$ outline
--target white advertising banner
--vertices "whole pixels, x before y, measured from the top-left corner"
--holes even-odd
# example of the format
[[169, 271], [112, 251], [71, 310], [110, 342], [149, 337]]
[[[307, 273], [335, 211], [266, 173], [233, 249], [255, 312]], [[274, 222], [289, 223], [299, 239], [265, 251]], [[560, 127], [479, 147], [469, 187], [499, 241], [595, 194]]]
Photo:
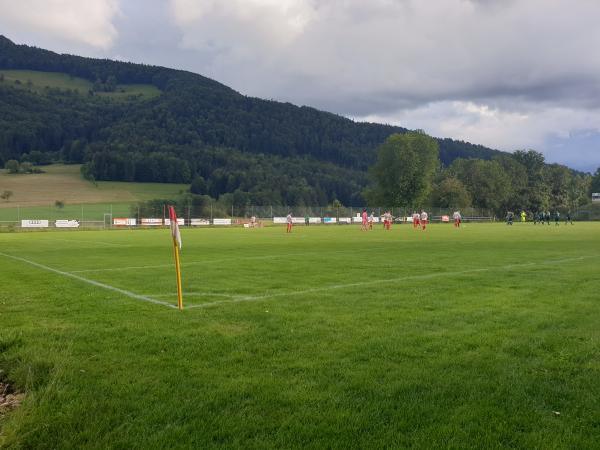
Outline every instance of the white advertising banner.
[[297, 224], [303, 224], [305, 223], [305, 219], [302, 217], [293, 217], [292, 219], [292, 223]]
[[210, 220], [206, 219], [192, 218], [190, 221], [190, 225], [193, 226], [206, 226], [210, 225]]
[[80, 225], [79, 221], [75, 220], [56, 220], [55, 223], [55, 227], [58, 228], [78, 228]]
[[351, 224], [352, 222], [352, 218], [348, 217], [340, 217], [339, 219], [339, 223]]
[[113, 225], [116, 226], [136, 226], [137, 224], [137, 219], [135, 218], [113, 218]]
[[336, 218], [326, 217], [324, 218], [323, 219], [323, 223], [328, 224], [332, 224], [337, 222]]
[[318, 224], [322, 223], [322, 219], [319, 217], [309, 217], [309, 223], [312, 224]]
[[222, 218], [216, 218], [214, 219], [213, 220], [213, 225], [230, 225], [232, 224], [232, 220], [229, 218], [230, 219]]
[[286, 217], [274, 217], [273, 219], [273, 223], [276, 224], [285, 224], [287, 221]]
[[47, 220], [21, 220], [21, 227], [24, 228], [47, 228], [49, 225], [49, 221]]
[[[356, 223], [362, 223], [362, 217], [360, 216], [356, 216], [354, 217], [353, 218], [353, 222]], [[341, 219], [340, 220], [341, 222]]]
[[163, 224], [163, 219], [159, 218], [142, 218], [141, 221], [141, 225], [144, 226], [162, 226]]
[[[184, 226], [185, 222], [185, 219], [180, 217], [178, 217], [177, 220], [177, 224], [180, 226]], [[168, 218], [167, 217], [164, 221], [166, 226], [170, 226], [170, 219]]]

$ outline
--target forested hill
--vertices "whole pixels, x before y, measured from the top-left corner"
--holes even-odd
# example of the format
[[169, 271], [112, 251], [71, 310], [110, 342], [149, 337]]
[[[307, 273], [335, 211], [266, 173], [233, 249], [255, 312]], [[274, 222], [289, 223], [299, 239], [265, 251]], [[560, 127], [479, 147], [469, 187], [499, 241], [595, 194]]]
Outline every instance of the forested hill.
[[[87, 175], [102, 180], [189, 182], [196, 179], [196, 190], [217, 197], [225, 193], [234, 193], [246, 201], [278, 203], [326, 203], [336, 198], [346, 204], [361, 203], [361, 192], [367, 183], [366, 169], [375, 161], [375, 148], [394, 132], [406, 132], [402, 128], [385, 125], [355, 122], [344, 117], [310, 108], [244, 96], [222, 84], [194, 73], [153, 66], [59, 54], [38, 48], [15, 44], [0, 35], [0, 164], [12, 159], [42, 162], [50, 159], [85, 163]], [[480, 146], [448, 139], [440, 139], [440, 158], [445, 165], [459, 157], [490, 159], [499, 152]]]

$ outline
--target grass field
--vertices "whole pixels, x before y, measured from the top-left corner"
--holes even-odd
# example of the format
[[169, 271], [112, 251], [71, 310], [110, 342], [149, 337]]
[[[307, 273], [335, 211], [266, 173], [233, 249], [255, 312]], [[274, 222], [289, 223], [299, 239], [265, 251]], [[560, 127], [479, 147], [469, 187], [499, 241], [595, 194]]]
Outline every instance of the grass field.
[[573, 226], [470, 224], [459, 230], [449, 225], [433, 225], [423, 233], [405, 225], [363, 233], [354, 226], [297, 227], [287, 236], [283, 227], [182, 230], [184, 311], [177, 311], [169, 230], [20, 233], [0, 233], [0, 370], [0, 375], [28, 393], [22, 406], [1, 421], [0, 442], [7, 448], [452, 448], [593, 449], [600, 440], [600, 223], [577, 223]]
[[[32, 89], [40, 92], [47, 88], [53, 88], [76, 91], [82, 94], [88, 94], [89, 90], [93, 88], [93, 83], [83, 78], [69, 76], [68, 74], [56, 72], [35, 71], [27, 70], [11, 70], [1, 69], [0, 74], [4, 75], [4, 79], [3, 83], [22, 88]], [[153, 85], [145, 84], [121, 84], [116, 87], [116, 92], [96, 92], [95, 95], [116, 99], [125, 98], [132, 96], [140, 96], [143, 98], [151, 98], [160, 95], [161, 91]]]
[[[177, 197], [189, 189], [189, 185], [183, 184], [114, 182], [99, 182], [95, 184], [82, 178], [80, 174], [80, 165], [56, 165], [42, 166], [43, 174], [8, 174], [5, 169], [0, 171], [0, 193], [10, 189], [14, 195], [7, 201], [0, 201], [0, 221], [17, 220], [17, 216], [24, 219], [80, 218], [83, 204], [84, 217], [102, 220], [103, 214], [110, 212], [112, 204], [114, 215], [128, 211], [131, 203], [159, 198], [170, 199]], [[61, 209], [54, 207], [57, 200], [64, 202], [65, 207]]]

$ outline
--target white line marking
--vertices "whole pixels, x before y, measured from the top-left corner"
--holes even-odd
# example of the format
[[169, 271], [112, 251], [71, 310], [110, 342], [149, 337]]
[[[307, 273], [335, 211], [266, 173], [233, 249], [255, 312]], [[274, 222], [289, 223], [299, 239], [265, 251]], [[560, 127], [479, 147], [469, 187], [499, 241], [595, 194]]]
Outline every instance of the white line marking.
[[134, 299], [160, 305], [166, 306], [172, 308], [176, 308], [176, 306], [172, 304], [151, 298], [147, 296], [141, 295], [119, 288], [106, 284], [85, 278], [72, 273], [66, 272], [28, 260], [27, 259], [11, 255], [0, 252], [0, 255], [8, 258], [26, 263], [38, 268], [58, 274], [63, 276], [72, 278], [94, 286], [113, 291]]
[[[245, 296], [241, 295], [212, 292], [183, 292], [182, 294], [184, 297], [193, 296], [221, 297], [232, 298], [241, 298]], [[153, 295], [155, 294], [149, 295], [154, 298], [177, 297], [177, 293], [170, 293], [168, 294], [161, 294]]]
[[88, 269], [71, 271], [68, 273], [76, 274], [80, 273], [101, 272], [119, 271], [130, 270], [148, 269], [153, 268], [160, 268], [173, 267], [174, 263], [170, 264], [166, 264], [147, 266], [130, 266], [119, 268], [110, 268], [92, 269]]
[[462, 271], [448, 272], [443, 272], [419, 275], [415, 275], [386, 279], [374, 280], [326, 286], [297, 291], [285, 292], [281, 292], [256, 296], [243, 296], [229, 300], [223, 300], [214, 302], [191, 305], [187, 306], [188, 309], [193, 308], [204, 308], [222, 304], [236, 303], [258, 301], [279, 297], [308, 294], [318, 292], [379, 284], [392, 283], [414, 280], [423, 280], [449, 276], [456, 276], [480, 272], [499, 270], [507, 270], [535, 266], [556, 264], [600, 257], [600, 255], [590, 255], [588, 256], [583, 256], [536, 263], [511, 264], [502, 266], [484, 268], [470, 269]]

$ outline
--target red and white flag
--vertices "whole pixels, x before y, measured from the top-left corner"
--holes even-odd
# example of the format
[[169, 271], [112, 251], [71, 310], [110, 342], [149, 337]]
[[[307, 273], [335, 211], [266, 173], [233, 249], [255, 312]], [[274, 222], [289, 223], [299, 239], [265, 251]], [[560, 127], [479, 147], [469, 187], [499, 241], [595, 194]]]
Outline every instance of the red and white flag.
[[173, 206], [169, 206], [169, 212], [170, 224], [171, 232], [173, 237], [176, 241], [180, 249], [182, 248], [182, 242], [175, 210]]

